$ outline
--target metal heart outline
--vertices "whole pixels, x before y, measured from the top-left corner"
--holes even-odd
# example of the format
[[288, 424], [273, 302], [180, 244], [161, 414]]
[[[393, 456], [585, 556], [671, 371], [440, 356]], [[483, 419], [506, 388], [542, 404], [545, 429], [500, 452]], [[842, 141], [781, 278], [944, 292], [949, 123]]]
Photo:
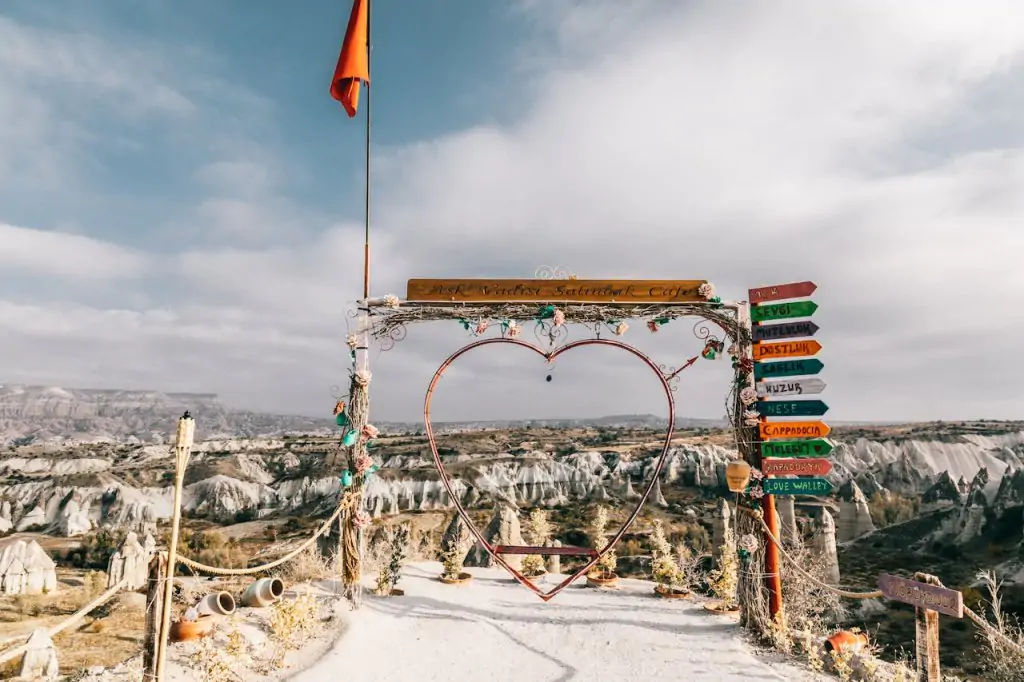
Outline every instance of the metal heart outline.
[[[668, 454], [675, 427], [675, 398], [665, 374], [653, 360], [633, 346], [611, 339], [584, 339], [569, 343], [549, 353], [533, 344], [516, 339], [503, 337], [479, 340], [460, 348], [447, 358], [437, 370], [427, 390], [424, 406], [424, 425], [432, 455], [443, 484], [458, 513], [477, 541], [482, 545], [495, 561], [509, 572], [516, 581], [535, 592], [546, 603], [566, 587], [588, 572], [609, 551], [615, 546], [635, 520], [656, 484]], [[547, 592], [543, 591], [528, 578], [508, 564], [485, 539], [455, 493], [440, 457], [430, 415], [432, 397], [443, 374], [455, 361], [472, 350], [494, 344], [514, 345], [533, 351], [549, 362], [575, 348], [594, 345], [617, 348], [633, 355], [651, 370], [659, 380], [668, 403], [668, 424], [661, 453], [657, 460], [654, 472], [635, 507], [618, 532], [599, 553], [580, 569]]]

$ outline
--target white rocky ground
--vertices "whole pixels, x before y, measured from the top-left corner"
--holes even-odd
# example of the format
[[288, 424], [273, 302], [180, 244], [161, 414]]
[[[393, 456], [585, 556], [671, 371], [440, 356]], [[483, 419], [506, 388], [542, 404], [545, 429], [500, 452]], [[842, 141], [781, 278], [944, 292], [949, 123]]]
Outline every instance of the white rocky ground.
[[350, 627], [329, 653], [293, 678], [296, 682], [407, 682], [477, 682], [566, 682], [570, 680], [615, 680], [619, 682], [646, 682], [653, 679], [726, 682], [815, 679], [809, 672], [755, 652], [744, 641], [735, 617], [711, 615], [696, 600], [664, 600], [654, 596], [652, 582], [623, 579], [616, 590], [599, 590], [573, 585], [546, 604], [499, 569], [470, 569], [475, 577], [469, 586], [448, 586], [436, 580], [441, 564], [423, 563], [405, 567], [400, 585], [406, 596], [385, 598], [366, 596], [361, 610], [350, 615]]

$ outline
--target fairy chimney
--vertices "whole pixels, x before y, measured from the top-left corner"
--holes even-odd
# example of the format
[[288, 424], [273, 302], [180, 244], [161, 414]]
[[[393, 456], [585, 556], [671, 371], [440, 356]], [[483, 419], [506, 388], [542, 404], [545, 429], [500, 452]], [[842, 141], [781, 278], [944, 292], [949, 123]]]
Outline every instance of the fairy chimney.
[[776, 505], [781, 527], [780, 531], [783, 542], [787, 544], [792, 544], [797, 540], [799, 536], [796, 518], [794, 500], [793, 496], [784, 495], [782, 496], [776, 496]]
[[851, 479], [841, 487], [838, 493], [839, 497], [839, 521], [837, 525], [837, 542], [847, 542], [860, 537], [875, 530], [867, 500], [859, 486]]
[[712, 555], [716, 565], [719, 565], [721, 557], [735, 542], [731, 520], [732, 510], [725, 498], [719, 498], [712, 521]]
[[[515, 509], [507, 504], [500, 504], [483, 534], [485, 539], [493, 546], [499, 545], [520, 546], [525, 545], [521, 532], [520, 522]], [[470, 551], [465, 561], [465, 566], [490, 567], [494, 564], [492, 557], [478, 541]], [[502, 555], [502, 559], [510, 566], [517, 570], [521, 569], [522, 555]]]
[[813, 549], [823, 563], [825, 568], [824, 581], [833, 585], [839, 584], [840, 576], [837, 554], [836, 537], [836, 526], [832, 516], [827, 509], [822, 508], [820, 515], [814, 527], [813, 536]]
[[656, 505], [664, 508], [669, 506], [667, 501], [664, 496], [661, 489], [660, 479], [656, 479], [650, 497], [651, 502]]
[[139, 541], [136, 532], [129, 532], [120, 546], [111, 556], [108, 563], [108, 582], [107, 587], [111, 588], [123, 579], [127, 581], [124, 589], [131, 590], [139, 589], [147, 585], [148, 577], [148, 565], [150, 557], [147, 553], [145, 548]]

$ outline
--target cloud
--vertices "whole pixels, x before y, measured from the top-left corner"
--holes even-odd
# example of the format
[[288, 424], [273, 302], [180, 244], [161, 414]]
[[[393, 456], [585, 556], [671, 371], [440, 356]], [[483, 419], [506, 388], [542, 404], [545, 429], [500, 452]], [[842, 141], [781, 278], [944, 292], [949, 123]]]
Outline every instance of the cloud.
[[[748, 287], [809, 279], [817, 282], [827, 401], [836, 420], [1020, 416], [1016, 391], [1024, 372], [1007, 360], [1024, 329], [1024, 316], [1012, 313], [1024, 293], [1024, 235], [1017, 226], [1024, 217], [1024, 131], [1019, 124], [1024, 77], [1024, 6], [1017, 2], [839, 2], [786, 1], [769, 7], [739, 2], [523, 2], [518, 5], [537, 33], [524, 40], [518, 68], [532, 83], [508, 126], [484, 125], [376, 153], [372, 283], [375, 293], [403, 292], [405, 278], [423, 276], [530, 276], [538, 264], [568, 264], [580, 277], [709, 278], [727, 298], [742, 299]], [[216, 390], [233, 403], [287, 411], [326, 412], [329, 384], [344, 383], [346, 311], [361, 292], [361, 227], [330, 220], [333, 197], [309, 204], [284, 186], [278, 158], [245, 144], [260, 137], [255, 124], [245, 120], [226, 145], [189, 172], [203, 192], [187, 206], [192, 239], [166, 258], [169, 298], [159, 312], [142, 305], [118, 312], [113, 305], [9, 302], [0, 311], [0, 357], [19, 357], [0, 371], [33, 377], [33, 366], [80, 377], [182, 390]], [[547, 367], [513, 356], [480, 356], [444, 378], [446, 418], [601, 414], [660, 410], [662, 405], [627, 361], [596, 352], [587, 364], [565, 357], [551, 386], [542, 380]], [[375, 359], [374, 410], [382, 418], [417, 418], [430, 374], [466, 337], [456, 323], [415, 326], [395, 349]], [[683, 414], [720, 417], [729, 366], [702, 361], [684, 373], [678, 397]], [[680, 364], [701, 348], [688, 323], [679, 321], [650, 336], [638, 321], [626, 337], [665, 364]], [[97, 365], [32, 361], [63, 343], [73, 344]], [[202, 103], [182, 87], [197, 113], [167, 107], [165, 116], [201, 117]], [[51, 134], [60, 121], [45, 99], [37, 100]]]
[[147, 256], [117, 245], [104, 242], [82, 235], [18, 227], [0, 223], [0, 268], [35, 275], [72, 281], [100, 281], [136, 278], [145, 273], [148, 263]]

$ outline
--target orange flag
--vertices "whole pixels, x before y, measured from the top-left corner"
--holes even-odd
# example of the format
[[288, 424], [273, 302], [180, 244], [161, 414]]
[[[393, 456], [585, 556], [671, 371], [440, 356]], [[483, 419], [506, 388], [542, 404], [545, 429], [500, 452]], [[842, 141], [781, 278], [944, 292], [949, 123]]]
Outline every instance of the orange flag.
[[355, 117], [358, 105], [361, 82], [369, 83], [368, 34], [368, 0], [354, 0], [353, 6], [344, 40], [330, 89], [331, 96], [341, 103], [350, 117]]

